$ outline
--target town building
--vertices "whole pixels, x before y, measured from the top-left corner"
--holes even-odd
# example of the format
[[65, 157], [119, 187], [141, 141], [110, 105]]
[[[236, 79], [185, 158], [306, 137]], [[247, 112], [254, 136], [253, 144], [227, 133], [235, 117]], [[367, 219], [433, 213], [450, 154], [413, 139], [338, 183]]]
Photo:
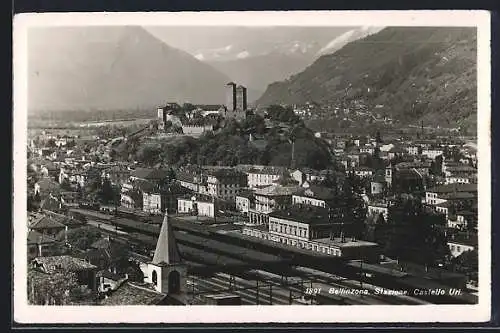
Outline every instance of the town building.
[[422, 155], [434, 160], [439, 156], [442, 156], [444, 152], [443, 149], [439, 148], [424, 148], [422, 151]]
[[271, 185], [276, 182], [285, 171], [285, 168], [274, 167], [256, 166], [252, 168], [244, 171], [247, 175], [248, 188], [255, 189], [264, 186]]
[[406, 148], [407, 153], [410, 155], [416, 156], [420, 155], [421, 149], [419, 146], [415, 145], [407, 145]]
[[444, 202], [448, 200], [460, 200], [461, 197], [464, 200], [472, 200], [475, 198], [477, 201], [477, 184], [448, 184], [430, 188], [426, 192], [425, 202], [430, 205], [435, 205]]
[[234, 201], [236, 197], [242, 189], [247, 188], [247, 176], [243, 173], [239, 171], [235, 170], [231, 168], [223, 168], [219, 169], [211, 170], [206, 171], [207, 187], [207, 191], [209, 195], [228, 201]]
[[384, 202], [372, 202], [367, 205], [367, 215], [376, 216], [382, 214], [382, 215], [387, 222], [387, 220], [389, 212], [389, 208], [388, 203]]
[[184, 195], [191, 192], [191, 191], [183, 187], [179, 184], [175, 182], [164, 183], [156, 186], [146, 181], [142, 181], [140, 188], [143, 196], [142, 200], [143, 206], [143, 211], [154, 215], [162, 214], [166, 212], [172, 213], [176, 212], [178, 206], [177, 201], [178, 196]]
[[335, 198], [335, 193], [332, 189], [322, 186], [310, 185], [306, 188], [302, 187], [297, 190], [292, 196], [292, 204], [296, 204], [309, 205], [320, 207], [326, 207], [330, 206]]
[[328, 256], [332, 256], [341, 257], [349, 259], [361, 259], [369, 261], [374, 261], [378, 259], [379, 250], [378, 244], [370, 242], [347, 238], [341, 234], [340, 237], [334, 237], [332, 232], [333, 224], [329, 221], [327, 209], [318, 207], [311, 207], [306, 209], [300, 208], [299, 209], [276, 211], [269, 214], [269, 223], [267, 229], [252, 227], [246, 227], [242, 229], [242, 234], [263, 239], [316, 252]]
[[103, 178], [109, 179], [112, 184], [119, 185], [126, 182], [130, 179], [131, 171], [130, 169], [124, 166], [123, 166], [118, 165], [110, 167], [110, 168], [103, 171]]
[[189, 170], [180, 170], [176, 172], [176, 180], [181, 186], [194, 192], [204, 194], [208, 193], [206, 181], [206, 176], [203, 175], [201, 171], [197, 172]]
[[80, 285], [84, 286], [93, 291], [97, 291], [96, 276], [97, 267], [89, 263], [82, 259], [73, 257], [68, 255], [64, 255], [60, 256], [47, 256], [34, 258], [31, 262], [31, 267], [36, 270], [48, 274], [52, 274], [56, 272], [72, 272], [76, 274], [77, 280]]
[[375, 171], [374, 169], [367, 167], [358, 166], [353, 169], [354, 174], [359, 177], [365, 178], [366, 177], [372, 177]]
[[267, 187], [255, 190], [254, 194], [255, 200], [255, 207], [250, 209], [248, 213], [249, 217], [249, 223], [257, 225], [267, 225], [269, 220], [268, 214], [273, 211], [276, 210], [284, 209], [292, 203], [292, 195], [298, 188], [298, 186], [283, 186], [276, 184]]
[[60, 245], [60, 243], [52, 236], [40, 233], [34, 230], [30, 230], [27, 237], [28, 259], [32, 259], [36, 257], [45, 256], [50, 256], [56, 253]]
[[445, 176], [445, 184], [455, 184], [453, 183], [462, 184], [472, 184], [477, 183], [477, 174], [461, 173], [450, 173]]
[[67, 232], [68, 228], [67, 226], [61, 223], [50, 217], [43, 214], [44, 215], [37, 215], [28, 217], [28, 229], [31, 231], [35, 231], [41, 234], [46, 236], [55, 237], [62, 232]]
[[209, 196], [197, 194], [187, 195], [177, 198], [177, 213], [182, 214], [191, 214], [199, 216], [214, 218], [216, 214], [216, 204], [214, 198]]
[[454, 237], [451, 239], [447, 241], [447, 244], [453, 257], [457, 257], [467, 251], [472, 251], [477, 250], [477, 236], [462, 236], [460, 237]]
[[373, 155], [374, 153], [375, 148], [371, 145], [364, 145], [366, 146], [361, 146], [359, 149], [360, 153], [367, 153]]
[[406, 154], [407, 152], [406, 150], [398, 146], [393, 146], [392, 148], [387, 151], [389, 160], [391, 160], [397, 157], [400, 157]]
[[382, 175], [376, 174], [372, 179], [370, 182], [370, 193], [373, 195], [380, 195], [384, 193], [386, 185], [385, 178], [383, 174]]
[[255, 203], [255, 197], [253, 192], [249, 191], [241, 191], [236, 197], [236, 210], [244, 214], [245, 215], [247, 215], [251, 207], [254, 207]]

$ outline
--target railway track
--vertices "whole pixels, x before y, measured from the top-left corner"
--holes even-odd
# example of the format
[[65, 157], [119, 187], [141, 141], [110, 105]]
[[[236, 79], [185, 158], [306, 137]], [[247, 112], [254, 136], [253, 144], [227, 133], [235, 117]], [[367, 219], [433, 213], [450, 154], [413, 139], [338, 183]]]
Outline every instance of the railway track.
[[[429, 304], [433, 304], [434, 300], [426, 301], [420, 298], [403, 295], [386, 295], [375, 291], [377, 290], [387, 289], [363, 281], [362, 283], [353, 276], [348, 277], [344, 277], [315, 269], [297, 266], [299, 267], [292, 267], [288, 274], [291, 278], [304, 279], [314, 281], [307, 287], [311, 288], [321, 289], [321, 294], [317, 297], [326, 304], [385, 304], [389, 305], [396, 304], [406, 305]], [[122, 241], [129, 243], [137, 244], [138, 241], [126, 232], [118, 228], [112, 223], [113, 219], [112, 215], [106, 215], [99, 212], [91, 212], [88, 223], [101, 226], [101, 231]], [[330, 288], [343, 289], [365, 289], [369, 291], [368, 295], [332, 295], [328, 292]], [[263, 271], [262, 279], [272, 282], [275, 287], [283, 286], [283, 281], [276, 276], [282, 272], [271, 272], [272, 268], [266, 268], [267, 272]], [[238, 276], [244, 279], [252, 279], [248, 272], [244, 272]], [[196, 233], [197, 237], [211, 238], [209, 235], [203, 235]], [[295, 290], [297, 292], [305, 292], [305, 286]], [[203, 258], [197, 258], [196, 262], [203, 263]]]

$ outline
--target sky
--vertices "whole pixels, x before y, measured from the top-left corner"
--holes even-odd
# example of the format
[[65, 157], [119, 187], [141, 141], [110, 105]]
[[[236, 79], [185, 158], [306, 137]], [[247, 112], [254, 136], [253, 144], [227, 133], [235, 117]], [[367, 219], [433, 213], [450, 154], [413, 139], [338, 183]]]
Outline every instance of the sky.
[[296, 40], [304, 42], [309, 41], [315, 41], [321, 44], [326, 43], [347, 31], [357, 27], [281, 27], [212, 27], [180, 27], [150, 26], [144, 28], [152, 34], [166, 43], [171, 46], [181, 49], [194, 55], [200, 50], [211, 48], [219, 48], [237, 44], [239, 45], [244, 44], [254, 47], [259, 44], [265, 45], [276, 43], [290, 42]]

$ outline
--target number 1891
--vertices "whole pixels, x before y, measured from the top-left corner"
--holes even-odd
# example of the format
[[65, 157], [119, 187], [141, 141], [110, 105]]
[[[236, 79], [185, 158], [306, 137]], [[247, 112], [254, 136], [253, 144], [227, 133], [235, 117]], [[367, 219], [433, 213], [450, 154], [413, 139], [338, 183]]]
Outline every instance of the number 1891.
[[305, 293], [311, 295], [315, 295], [320, 293], [321, 292], [321, 288], [306, 288]]

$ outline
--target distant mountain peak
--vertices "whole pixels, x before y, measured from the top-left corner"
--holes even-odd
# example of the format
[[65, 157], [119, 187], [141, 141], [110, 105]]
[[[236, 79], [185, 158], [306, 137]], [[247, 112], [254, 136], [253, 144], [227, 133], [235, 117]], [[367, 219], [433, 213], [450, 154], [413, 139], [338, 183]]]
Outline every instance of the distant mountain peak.
[[385, 28], [383, 27], [362, 26], [362, 27], [350, 30], [335, 38], [317, 52], [318, 57], [319, 56], [333, 53], [349, 43], [354, 41], [365, 37], [378, 32]]
[[139, 26], [108, 26], [106, 27], [66, 27], [34, 29], [30, 31], [28, 50], [28, 67], [30, 78], [28, 82], [29, 108], [43, 110], [90, 110], [151, 108], [169, 101], [183, 102], [189, 99], [195, 103], [214, 104], [224, 102], [224, 85], [229, 79], [209, 65], [201, 62], [186, 52], [167, 45]]

